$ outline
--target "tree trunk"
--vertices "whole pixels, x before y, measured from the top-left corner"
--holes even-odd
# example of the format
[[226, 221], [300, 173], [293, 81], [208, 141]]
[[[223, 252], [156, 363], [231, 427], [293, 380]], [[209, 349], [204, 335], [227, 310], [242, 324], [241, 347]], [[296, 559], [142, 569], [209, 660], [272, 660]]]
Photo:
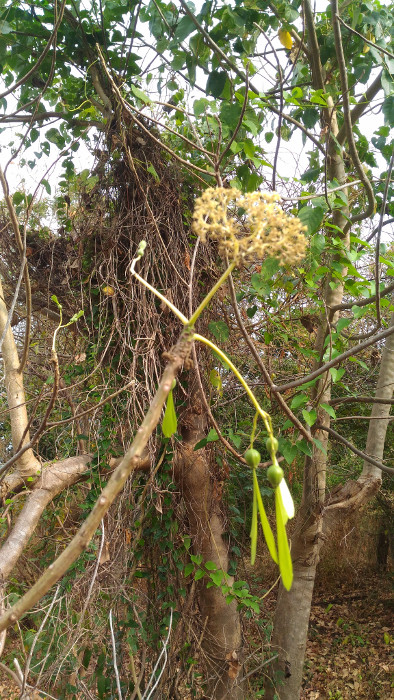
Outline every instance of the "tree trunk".
[[[228, 565], [228, 548], [222, 536], [224, 531], [223, 516], [220, 509], [221, 495], [210, 469], [209, 457], [205, 448], [194, 452], [194, 446], [204, 437], [207, 421], [197, 392], [192, 390], [193, 401], [183, 418], [183, 428], [182, 433], [184, 440], [176, 456], [175, 471], [186, 507], [193, 544], [193, 553], [202, 555], [203, 564], [208, 561], [215, 563], [217, 569], [227, 573]], [[206, 698], [217, 700], [244, 700], [243, 687], [239, 685], [241, 665], [241, 648], [242, 642], [240, 621], [236, 601], [227, 604], [220, 587], [214, 585], [208, 589], [206, 577], [198, 582], [197, 586], [203, 629], [201, 646], [207, 666], [206, 691]]]
[[[386, 435], [391, 407], [391, 404], [386, 404], [374, 403], [372, 409], [371, 416], [372, 420], [370, 421], [365, 452], [369, 455], [380, 461], [382, 460]], [[377, 386], [375, 396], [376, 398], [391, 399], [394, 391], [394, 334], [391, 334], [386, 340], [384, 349], [382, 355]], [[373, 477], [381, 479], [381, 470], [367, 462], [364, 462], [362, 475], [362, 478]], [[390, 325], [394, 327], [394, 312], [390, 320]], [[392, 301], [394, 304], [394, 297]]]
[[[357, 481], [350, 481], [332, 491], [326, 499], [320, 515], [309, 515], [304, 502], [298, 514], [298, 522], [300, 526], [292, 539], [292, 555], [294, 564], [294, 581], [291, 591], [287, 592], [281, 587], [279, 593], [274, 625], [273, 643], [279, 652], [279, 660], [275, 667], [277, 688], [280, 700], [294, 700], [299, 697], [301, 687], [304, 658], [316, 569], [322, 544], [338, 525], [340, 520], [359, 509], [374, 496], [381, 484], [381, 469], [364, 461], [363, 471]], [[366, 453], [378, 460], [382, 460], [391, 405], [375, 403], [372, 408], [367, 440]], [[375, 398], [392, 399], [394, 389], [394, 333], [387, 338], [382, 356]], [[273, 698], [275, 685], [268, 689], [267, 698]], [[391, 325], [394, 325], [394, 313], [391, 318]]]
[[[20, 370], [20, 362], [16, 345], [10, 324], [5, 333], [2, 349], [8, 406], [10, 417], [13, 449], [14, 453], [30, 441], [26, 405], [22, 372]], [[40, 463], [36, 458], [32, 449], [28, 449], [18, 460], [15, 467], [21, 477], [35, 476], [40, 470]], [[8, 314], [4, 298], [3, 288], [0, 279], [0, 338], [3, 334], [7, 323]]]
[[[314, 446], [312, 456], [305, 459], [302, 503], [296, 519], [296, 526], [291, 545], [294, 576], [291, 590], [287, 593], [280, 584], [275, 616], [272, 643], [278, 654], [278, 658], [274, 664], [266, 688], [266, 697], [271, 700], [278, 694], [281, 700], [297, 700], [300, 695], [304, 660], [308, 631], [311, 605], [317, 566], [323, 541], [323, 510], [325, 498], [328, 436], [324, 430], [312, 430], [314, 437], [319, 439], [325, 452]], [[319, 359], [314, 368], [321, 364], [325, 349], [325, 342], [327, 335], [338, 320], [338, 312], [334, 313], [330, 309], [342, 302], [344, 290], [343, 280], [329, 275], [326, 280], [323, 296], [324, 306], [314, 348]], [[327, 159], [329, 180], [336, 179], [341, 185], [346, 183], [346, 174], [342, 154], [337, 147], [338, 124], [335, 106], [331, 99], [327, 98], [328, 109], [323, 109], [322, 118], [327, 127], [328, 137]], [[311, 57], [312, 82], [315, 89], [324, 88], [324, 77], [310, 1], [306, 0], [304, 6], [308, 45]], [[331, 396], [331, 376], [328, 372], [323, 374], [312, 391], [311, 401], [317, 403], [318, 421], [321, 425], [330, 427], [330, 415], [319, 407], [321, 403], [329, 403]], [[332, 220], [337, 229], [343, 232], [341, 236], [346, 248], [349, 244], [349, 208], [344, 206], [342, 210], [334, 210]], [[346, 268], [342, 268], [342, 279], [346, 273]]]

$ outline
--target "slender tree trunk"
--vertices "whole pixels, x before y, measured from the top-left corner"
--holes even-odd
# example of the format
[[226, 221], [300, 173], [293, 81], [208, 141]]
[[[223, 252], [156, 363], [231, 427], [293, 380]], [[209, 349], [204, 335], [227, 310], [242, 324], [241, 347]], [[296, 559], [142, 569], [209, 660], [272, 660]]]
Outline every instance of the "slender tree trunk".
[[[300, 695], [303, 668], [316, 570], [323, 541], [323, 511], [325, 499], [328, 435], [324, 430], [314, 431], [314, 436], [320, 440], [324, 451], [314, 446], [312, 456], [305, 459], [302, 503], [297, 516], [295, 532], [292, 539], [292, 554], [294, 573], [292, 589], [288, 592], [280, 586], [275, 617], [272, 643], [278, 651], [278, 658], [272, 669], [271, 678], [266, 688], [266, 697], [270, 700], [278, 693], [281, 700], [297, 700]], [[326, 337], [338, 319], [338, 313], [332, 313], [331, 309], [342, 302], [344, 289], [341, 279], [327, 275], [323, 297], [324, 307], [315, 343], [315, 349], [318, 359], [316, 366], [320, 364], [324, 355]], [[322, 110], [322, 118], [326, 127], [328, 140], [327, 159], [329, 180], [336, 179], [341, 185], [346, 183], [346, 174], [342, 154], [337, 147], [338, 124], [335, 106], [329, 97], [328, 108]], [[315, 89], [324, 89], [325, 79], [320, 57], [319, 46], [314, 25], [312, 9], [309, 0], [305, 0], [304, 7], [308, 46], [311, 58], [312, 83]], [[331, 400], [331, 376], [328, 372], [322, 376], [313, 389], [311, 399], [317, 405], [319, 423], [329, 428], [330, 416], [318, 406]], [[344, 206], [342, 210], [334, 210], [332, 220], [338, 231], [343, 231], [342, 238], [345, 247], [349, 246], [349, 208]], [[343, 268], [342, 279], [347, 271]]]
[[[191, 390], [193, 401], [183, 418], [183, 443], [177, 454], [175, 470], [187, 511], [194, 554], [201, 554], [204, 562], [210, 561], [215, 563], [217, 569], [227, 573], [228, 565], [228, 547], [222, 536], [224, 532], [223, 516], [221, 512], [221, 495], [217, 488], [211, 469], [209, 457], [205, 448], [194, 452], [194, 446], [205, 436], [207, 420], [197, 393]], [[243, 686], [238, 685], [240, 680], [242, 639], [240, 622], [236, 602], [227, 604], [220, 587], [214, 586], [207, 588], [207, 579], [202, 579], [197, 586], [203, 629], [201, 646], [208, 673], [206, 680], [206, 698], [217, 700], [244, 700]]]
[[[308, 512], [306, 502], [311, 500], [307, 485], [305, 485], [304, 500], [298, 515], [298, 527], [292, 541], [292, 554], [294, 565], [294, 581], [291, 591], [287, 592], [281, 587], [279, 593], [274, 625], [273, 643], [279, 652], [279, 660], [275, 667], [277, 675], [274, 679], [280, 700], [296, 700], [300, 695], [305, 651], [314, 583], [319, 555], [322, 544], [338, 525], [340, 520], [359, 509], [374, 496], [381, 484], [381, 469], [365, 461], [362, 473], [357, 481], [351, 481], [333, 490], [325, 500], [320, 509]], [[391, 405], [375, 403], [372, 409], [366, 447], [366, 453], [378, 460], [382, 460]], [[375, 398], [392, 399], [394, 389], [394, 334], [387, 338], [382, 357]], [[267, 697], [272, 699], [275, 692], [273, 684], [268, 690]], [[394, 313], [391, 318], [391, 325], [394, 325]]]
[[[5, 334], [2, 349], [2, 355], [4, 364], [5, 382], [10, 419], [13, 449], [15, 453], [30, 440], [29, 431], [27, 430], [28, 420], [22, 372], [20, 370], [20, 362], [16, 345], [10, 324]], [[32, 449], [28, 449], [17, 462], [15, 469], [22, 478], [38, 474], [40, 468], [40, 463], [36, 458]], [[4, 298], [3, 288], [0, 279], [0, 338], [3, 334], [7, 323], [8, 314]]]
[[[383, 453], [391, 406], [390, 404], [383, 404], [375, 403], [372, 408], [371, 417], [374, 420], [370, 420], [365, 452], [369, 455], [380, 461], [383, 457]], [[394, 391], [394, 334], [392, 334], [386, 340], [381, 360], [379, 375], [375, 396], [376, 398], [391, 399]], [[381, 479], [381, 470], [367, 462], [364, 462], [361, 478], [373, 477]], [[390, 320], [390, 325], [394, 327], [394, 312]], [[392, 301], [394, 304], [394, 297]]]

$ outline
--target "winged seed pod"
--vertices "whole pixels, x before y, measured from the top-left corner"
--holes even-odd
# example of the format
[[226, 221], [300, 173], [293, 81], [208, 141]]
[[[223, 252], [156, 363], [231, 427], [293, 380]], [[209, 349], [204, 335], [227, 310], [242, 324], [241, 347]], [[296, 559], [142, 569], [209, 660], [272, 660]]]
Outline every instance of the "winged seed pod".
[[204, 242], [209, 238], [218, 242], [220, 254], [227, 254], [229, 259], [238, 264], [255, 261], [268, 255], [278, 257], [283, 264], [295, 264], [300, 262], [304, 256], [307, 242], [304, 233], [306, 229], [296, 217], [289, 216], [279, 205], [280, 196], [276, 193], [264, 193], [256, 192], [243, 194], [240, 190], [231, 188], [208, 188], [195, 202], [192, 227], [194, 232]]

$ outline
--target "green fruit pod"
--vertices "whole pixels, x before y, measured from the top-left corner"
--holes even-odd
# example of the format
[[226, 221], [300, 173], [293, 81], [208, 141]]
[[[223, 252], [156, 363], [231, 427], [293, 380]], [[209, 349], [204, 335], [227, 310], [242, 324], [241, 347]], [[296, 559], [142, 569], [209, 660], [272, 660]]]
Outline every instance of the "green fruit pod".
[[279, 445], [278, 440], [274, 437], [268, 437], [266, 441], [266, 446], [267, 450], [271, 455], [272, 453], [276, 454]]
[[268, 480], [273, 488], [277, 488], [282, 480], [284, 476], [284, 472], [281, 467], [277, 464], [273, 464], [268, 468], [267, 472], [267, 476]]
[[252, 448], [248, 450], [247, 450], [244, 456], [246, 463], [252, 468], [256, 468], [260, 462], [261, 461], [261, 457], [260, 453], [256, 450]]

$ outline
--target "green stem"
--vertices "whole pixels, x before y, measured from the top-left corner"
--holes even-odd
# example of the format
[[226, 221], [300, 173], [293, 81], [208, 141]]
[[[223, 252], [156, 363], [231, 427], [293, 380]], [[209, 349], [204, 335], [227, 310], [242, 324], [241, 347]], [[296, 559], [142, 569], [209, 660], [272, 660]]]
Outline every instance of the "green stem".
[[180, 312], [178, 308], [174, 305], [163, 295], [156, 289], [152, 286], [137, 273], [134, 268], [130, 267], [130, 271], [140, 282], [163, 302], [167, 307], [171, 309], [174, 314], [179, 318], [184, 325], [190, 324], [187, 318]]
[[272, 435], [272, 428], [270, 415], [262, 409], [255, 396], [247, 383], [238, 370], [228, 357], [220, 350], [221, 349], [205, 337], [195, 333], [193, 336], [193, 340], [197, 340], [205, 344], [220, 356], [228, 365], [233, 373], [244, 388], [254, 406], [261, 417], [269, 434]]
[[223, 274], [200, 304], [187, 323], [192, 328], [202, 312], [206, 307], [216, 292], [221, 286], [234, 269], [236, 264], [234, 261], [228, 267]]
[[257, 428], [258, 412], [256, 411], [253, 421], [253, 425], [252, 430], [250, 442], [250, 447], [253, 448], [253, 445], [255, 437], [256, 430]]

